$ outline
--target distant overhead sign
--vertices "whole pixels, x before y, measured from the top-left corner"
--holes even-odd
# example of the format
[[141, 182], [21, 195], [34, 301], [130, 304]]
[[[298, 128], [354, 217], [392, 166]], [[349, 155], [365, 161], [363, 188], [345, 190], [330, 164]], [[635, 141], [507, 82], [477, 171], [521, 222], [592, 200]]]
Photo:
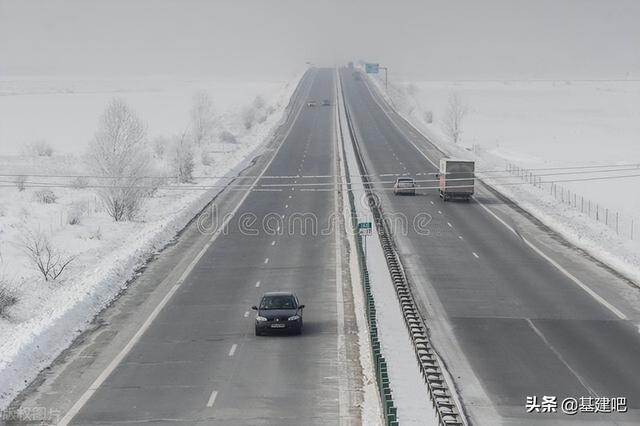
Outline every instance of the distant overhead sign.
[[362, 222], [358, 223], [358, 231], [361, 236], [368, 236], [372, 235], [372, 223], [370, 222]]
[[379, 71], [379, 64], [377, 63], [366, 63], [365, 66], [366, 73], [368, 73], [377, 74]]

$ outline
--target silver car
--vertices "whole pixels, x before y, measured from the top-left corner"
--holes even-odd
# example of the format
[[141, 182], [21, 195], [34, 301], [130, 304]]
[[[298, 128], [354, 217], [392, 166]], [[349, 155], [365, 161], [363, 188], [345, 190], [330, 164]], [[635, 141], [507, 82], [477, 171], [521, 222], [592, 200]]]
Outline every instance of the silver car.
[[415, 195], [416, 191], [416, 187], [415, 182], [413, 178], [397, 178], [397, 179], [394, 185], [394, 195]]

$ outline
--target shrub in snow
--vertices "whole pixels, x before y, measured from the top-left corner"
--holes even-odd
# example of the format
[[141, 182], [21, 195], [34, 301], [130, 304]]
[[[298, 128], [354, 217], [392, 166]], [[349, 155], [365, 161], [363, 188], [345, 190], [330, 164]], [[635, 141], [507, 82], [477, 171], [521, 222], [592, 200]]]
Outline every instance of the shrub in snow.
[[192, 107], [190, 112], [191, 118], [191, 131], [194, 143], [198, 145], [212, 141], [214, 126], [215, 128], [215, 122], [213, 102], [209, 94], [205, 91], [199, 91], [194, 95]]
[[94, 171], [107, 179], [101, 179], [101, 184], [105, 186], [96, 190], [107, 212], [115, 221], [133, 220], [140, 210], [148, 190], [144, 186], [144, 178], [150, 173], [149, 156], [146, 143], [146, 128], [134, 112], [121, 99], [114, 99], [108, 106], [102, 116], [99, 127], [89, 147], [88, 158]]
[[34, 197], [37, 202], [44, 204], [51, 204], [56, 202], [57, 198], [54, 192], [50, 190], [46, 189], [41, 189], [43, 190], [39, 190], [34, 193]]
[[6, 310], [18, 302], [18, 296], [16, 291], [8, 285], [4, 279], [0, 279], [0, 317], [7, 317]]
[[71, 181], [71, 184], [72, 188], [77, 189], [82, 189], [86, 188], [89, 184], [89, 179], [83, 176], [78, 176]]
[[27, 229], [23, 230], [23, 249], [34, 269], [43, 277], [45, 281], [54, 281], [61, 277], [63, 273], [68, 266], [75, 258], [74, 256], [68, 256], [54, 246], [45, 234], [39, 231], [34, 232]]
[[25, 190], [26, 184], [27, 176], [21, 175], [23, 176], [17, 176], [15, 179], [16, 186], [19, 191], [21, 192]]
[[176, 140], [173, 147], [172, 166], [174, 172], [180, 183], [187, 183], [193, 181], [193, 172], [195, 165], [193, 148], [187, 139], [185, 134], [184, 134]]
[[256, 121], [256, 115], [257, 117], [256, 110], [252, 107], [248, 107], [243, 110], [241, 116], [244, 127], [248, 130], [252, 128]]
[[49, 157], [53, 155], [54, 150], [47, 142], [40, 140], [26, 145], [24, 150], [26, 155], [44, 156]]
[[220, 133], [219, 137], [221, 142], [226, 143], [233, 143], [233, 144], [237, 143], [237, 141], [236, 136], [232, 133], [226, 130], [225, 130]]
[[75, 202], [70, 205], [66, 215], [67, 219], [67, 223], [70, 225], [76, 225], [80, 224], [82, 219], [86, 213], [86, 209], [84, 204], [80, 202]]

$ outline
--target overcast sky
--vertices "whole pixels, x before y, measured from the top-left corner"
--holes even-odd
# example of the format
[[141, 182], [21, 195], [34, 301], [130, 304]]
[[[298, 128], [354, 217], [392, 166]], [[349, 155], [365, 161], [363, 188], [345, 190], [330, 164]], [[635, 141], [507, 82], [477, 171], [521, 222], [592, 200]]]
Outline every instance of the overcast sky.
[[640, 78], [640, 1], [636, 0], [413, 0], [316, 0], [68, 0], [0, 0], [0, 75], [7, 75], [212, 75], [224, 78], [252, 79], [285, 77], [308, 61], [321, 65], [332, 65], [353, 58], [379, 62], [389, 65], [391, 71], [405, 79], [512, 79], [548, 78], [569, 79], [609, 79]]

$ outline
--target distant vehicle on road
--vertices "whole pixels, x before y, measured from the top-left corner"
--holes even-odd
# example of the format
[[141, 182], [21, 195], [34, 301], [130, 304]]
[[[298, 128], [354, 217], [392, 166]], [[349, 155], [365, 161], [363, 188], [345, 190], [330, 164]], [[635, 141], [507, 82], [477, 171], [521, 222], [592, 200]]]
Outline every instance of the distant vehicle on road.
[[415, 195], [416, 191], [416, 187], [415, 182], [413, 178], [408, 178], [397, 178], [393, 188], [394, 195], [404, 195], [402, 194], [411, 195]]
[[458, 159], [450, 159], [444, 158], [440, 160], [440, 170], [437, 175], [439, 179], [439, 187], [440, 197], [445, 201], [455, 198], [462, 199], [468, 201], [474, 192], [475, 172], [475, 165], [474, 161]]
[[317, 102], [314, 100], [310, 100], [312, 101], [308, 101], [307, 104], [308, 107], [315, 107], [317, 106]]
[[259, 336], [267, 332], [274, 331], [291, 331], [297, 334], [301, 334], [303, 326], [303, 314], [304, 304], [300, 304], [296, 295], [291, 292], [268, 292], [264, 293], [258, 306], [252, 306], [252, 309], [257, 311], [255, 322], [255, 335]]
[[330, 106], [331, 104], [329, 100], [328, 99], [324, 99], [326, 100], [323, 100], [322, 105], [325, 106]]

